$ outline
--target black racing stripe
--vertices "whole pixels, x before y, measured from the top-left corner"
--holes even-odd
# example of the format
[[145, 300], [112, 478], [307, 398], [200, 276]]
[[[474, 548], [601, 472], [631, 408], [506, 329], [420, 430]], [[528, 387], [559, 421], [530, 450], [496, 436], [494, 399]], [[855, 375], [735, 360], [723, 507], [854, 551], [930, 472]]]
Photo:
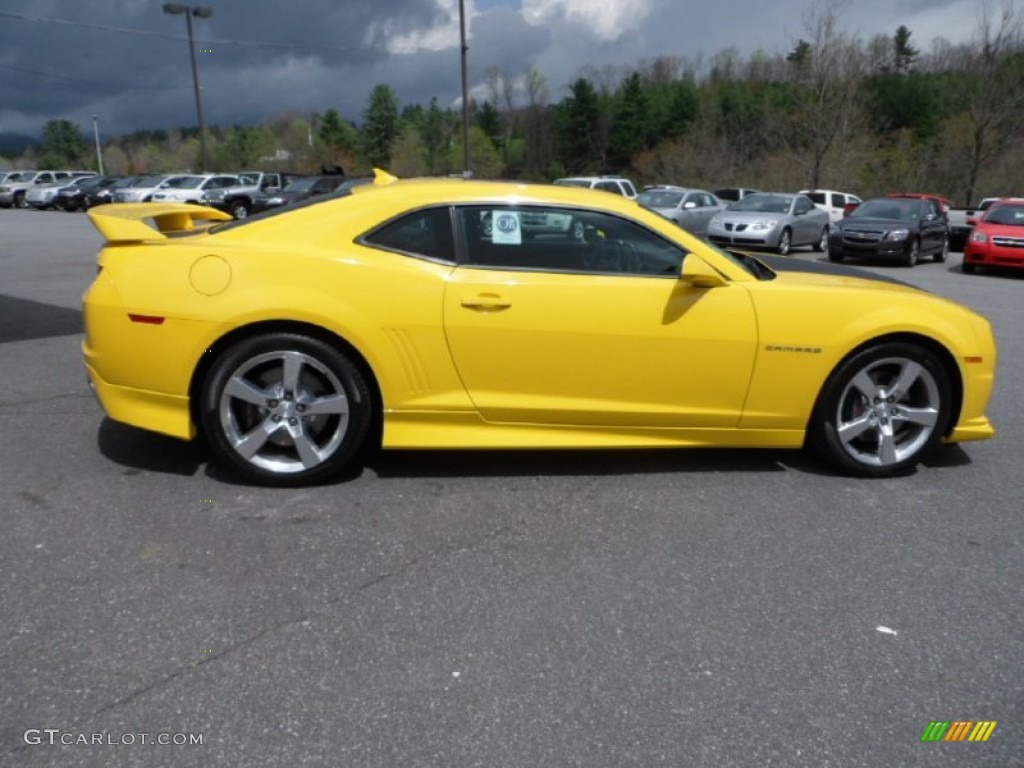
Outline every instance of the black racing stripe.
[[820, 261], [807, 261], [784, 257], [764, 255], [759, 255], [758, 258], [772, 269], [778, 272], [789, 271], [850, 277], [874, 281], [891, 283], [919, 290], [921, 289], [902, 280], [850, 266]]

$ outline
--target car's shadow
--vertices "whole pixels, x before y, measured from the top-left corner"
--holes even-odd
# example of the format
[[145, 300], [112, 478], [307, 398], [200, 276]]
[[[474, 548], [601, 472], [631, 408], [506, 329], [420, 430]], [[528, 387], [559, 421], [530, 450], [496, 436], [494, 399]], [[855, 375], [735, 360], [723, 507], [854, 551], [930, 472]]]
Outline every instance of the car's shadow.
[[[843, 476], [808, 450], [665, 448], [661, 449], [541, 450], [369, 450], [363, 460], [330, 481], [334, 484], [354, 480], [368, 470], [380, 478], [423, 478], [628, 475], [674, 473], [758, 473], [793, 472], [828, 477]], [[125, 468], [125, 474], [136, 474], [142, 471], [191, 477], [202, 470], [211, 479], [228, 484], [251, 485], [212, 462], [210, 453], [201, 440], [187, 442], [137, 429], [104, 419], [98, 433], [99, 449], [106, 458]], [[969, 455], [958, 446], [945, 446], [934, 454], [924, 465], [931, 468], [962, 466], [971, 463]]]
[[0, 343], [14, 342], [63, 336], [83, 333], [82, 313], [80, 309], [71, 309], [51, 304], [0, 294]]

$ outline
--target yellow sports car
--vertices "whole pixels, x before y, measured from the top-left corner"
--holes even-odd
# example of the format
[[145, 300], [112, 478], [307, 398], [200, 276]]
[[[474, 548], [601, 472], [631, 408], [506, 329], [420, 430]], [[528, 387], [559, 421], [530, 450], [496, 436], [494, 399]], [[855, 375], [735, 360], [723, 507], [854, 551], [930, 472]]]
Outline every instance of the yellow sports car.
[[235, 222], [215, 209], [188, 205], [103, 205], [88, 214], [107, 241], [99, 256], [99, 273], [86, 294], [84, 356], [89, 378], [106, 413], [114, 420], [187, 440], [202, 434], [219, 462], [252, 481], [283, 485], [323, 481], [357, 458], [371, 439], [387, 448], [812, 447], [847, 473], [885, 477], [909, 470], [939, 443], [987, 439], [995, 433], [984, 413], [993, 385], [997, 351], [988, 321], [962, 306], [894, 281], [838, 265], [730, 253], [711, 246], [628, 199], [578, 188], [444, 179], [398, 180], [380, 172], [374, 185]]

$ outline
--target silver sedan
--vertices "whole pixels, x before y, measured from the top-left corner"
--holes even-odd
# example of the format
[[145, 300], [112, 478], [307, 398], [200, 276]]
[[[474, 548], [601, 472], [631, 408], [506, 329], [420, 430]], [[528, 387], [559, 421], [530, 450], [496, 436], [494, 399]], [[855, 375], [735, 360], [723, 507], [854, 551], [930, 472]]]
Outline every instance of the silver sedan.
[[821, 252], [828, 250], [829, 214], [817, 208], [807, 195], [798, 194], [759, 192], [748, 196], [734, 203], [711, 220], [708, 230], [708, 239], [717, 245], [773, 249], [786, 256], [793, 247], [809, 245]]
[[685, 230], [700, 237], [706, 236], [711, 219], [726, 208], [726, 204], [711, 193], [704, 190], [673, 186], [657, 186], [647, 188], [636, 197], [638, 203], [675, 222]]

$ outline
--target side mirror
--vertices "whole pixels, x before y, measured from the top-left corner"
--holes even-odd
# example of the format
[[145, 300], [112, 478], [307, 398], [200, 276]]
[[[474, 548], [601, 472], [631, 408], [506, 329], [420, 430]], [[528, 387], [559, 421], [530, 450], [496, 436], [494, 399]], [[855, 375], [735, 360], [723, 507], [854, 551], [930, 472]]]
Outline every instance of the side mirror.
[[697, 208], [696, 203], [692, 201], [688, 201], [683, 204], [683, 208], [687, 210]]
[[686, 285], [698, 288], [714, 288], [726, 285], [727, 281], [721, 274], [698, 256], [691, 253], [684, 258], [680, 281]]

